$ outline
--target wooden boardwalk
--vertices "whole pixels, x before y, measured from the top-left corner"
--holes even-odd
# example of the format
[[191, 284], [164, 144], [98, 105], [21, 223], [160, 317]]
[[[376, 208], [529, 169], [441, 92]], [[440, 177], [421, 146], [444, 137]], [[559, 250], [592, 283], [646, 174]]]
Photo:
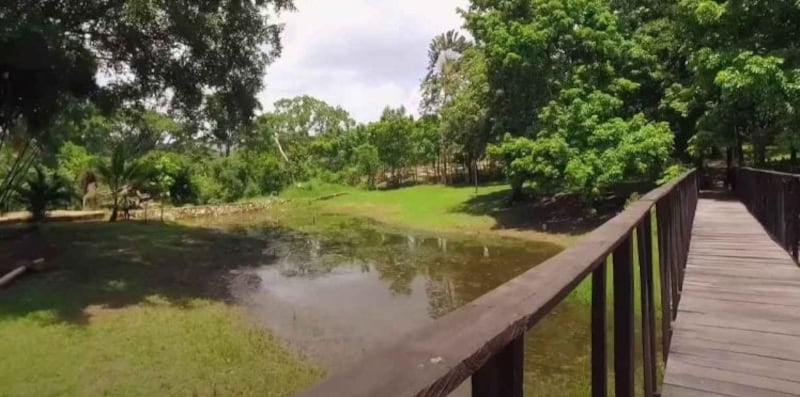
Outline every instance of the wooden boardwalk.
[[698, 204], [683, 286], [668, 359], [662, 396], [800, 396], [800, 269], [780, 246], [772, 241], [764, 229], [739, 201], [714, 198], [701, 198]]

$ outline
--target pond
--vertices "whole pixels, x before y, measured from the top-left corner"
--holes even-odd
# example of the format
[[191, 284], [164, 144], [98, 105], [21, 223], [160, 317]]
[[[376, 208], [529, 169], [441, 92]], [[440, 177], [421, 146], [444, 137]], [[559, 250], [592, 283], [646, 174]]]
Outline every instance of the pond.
[[[238, 300], [262, 323], [303, 353], [326, 367], [330, 374], [353, 363], [373, 349], [396, 341], [404, 335], [473, 300], [558, 253], [562, 247], [553, 244], [501, 239], [484, 240], [431, 235], [399, 230], [389, 230], [375, 224], [355, 219], [339, 218], [323, 232], [303, 233], [243, 216], [200, 221], [202, 225], [257, 237], [265, 240], [263, 265], [239, 277], [232, 287]], [[590, 322], [589, 307], [573, 296], [562, 303], [529, 334], [526, 343], [526, 389], [529, 395], [584, 395], [588, 391]]]

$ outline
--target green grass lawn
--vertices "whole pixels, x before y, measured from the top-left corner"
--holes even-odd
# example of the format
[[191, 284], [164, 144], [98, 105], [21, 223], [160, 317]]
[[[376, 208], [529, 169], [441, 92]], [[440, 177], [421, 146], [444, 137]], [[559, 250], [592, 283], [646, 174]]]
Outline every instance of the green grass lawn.
[[26, 276], [12, 287], [0, 292], [0, 396], [99, 395], [134, 396], [291, 395], [321, 379], [322, 371], [294, 353], [268, 332], [253, 323], [242, 310], [230, 304], [223, 278], [232, 269], [254, 263], [257, 243], [244, 237], [173, 225], [124, 223], [49, 224], [40, 237], [55, 255], [45, 272]]
[[[475, 186], [463, 186], [421, 185], [390, 190], [377, 190], [373, 191], [317, 182], [308, 182], [288, 188], [281, 196], [290, 200], [291, 213], [282, 220], [291, 225], [310, 224], [309, 217], [322, 213], [332, 213], [367, 218], [396, 227], [441, 233], [452, 233], [476, 236], [514, 237], [528, 240], [552, 242], [564, 246], [571, 244], [582, 233], [568, 233], [550, 232], [515, 224], [503, 225], [504, 220], [525, 221], [524, 207], [507, 207], [507, 199], [511, 193], [507, 184], [498, 184], [479, 186], [476, 194]], [[338, 193], [345, 193], [339, 196], [323, 200], [316, 199]]]

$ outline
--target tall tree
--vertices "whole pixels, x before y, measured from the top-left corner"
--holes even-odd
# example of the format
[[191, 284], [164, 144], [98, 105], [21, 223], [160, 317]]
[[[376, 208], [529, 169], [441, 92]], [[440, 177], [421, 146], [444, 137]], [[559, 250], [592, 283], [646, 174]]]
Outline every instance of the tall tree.
[[[169, 89], [171, 103], [182, 110], [196, 109], [202, 102], [204, 92], [219, 92], [228, 101], [237, 104], [246, 113], [252, 113], [257, 103], [255, 96], [262, 88], [265, 68], [281, 52], [280, 25], [273, 22], [274, 12], [294, 9], [291, 0], [154, 1], [132, 0], [99, 1], [95, 0], [36, 1], [10, 0], [0, 5], [0, 73], [4, 80], [0, 87], [1, 108], [0, 125], [4, 130], [16, 120], [22, 119], [33, 129], [44, 127], [68, 97], [99, 99], [111, 99], [110, 103], [142, 98], [161, 97]], [[97, 82], [98, 73], [116, 77], [102, 88]]]
[[[433, 38], [429, 46], [427, 73], [421, 85], [422, 99], [420, 107], [421, 113], [427, 115], [438, 115], [442, 110], [452, 99], [458, 84], [457, 77], [457, 61], [467, 49], [473, 45], [462, 34], [452, 29]], [[439, 164], [443, 167], [440, 174], [442, 183], [448, 183], [449, 144], [445, 131], [440, 130], [439, 139]]]
[[144, 176], [144, 170], [139, 162], [134, 158], [135, 152], [122, 144], [118, 144], [114, 149], [110, 157], [98, 161], [95, 172], [110, 189], [112, 198], [112, 213], [109, 221], [116, 222], [120, 206], [128, 193], [135, 188], [135, 185], [141, 182]]
[[380, 121], [370, 124], [371, 135], [378, 152], [381, 161], [388, 170], [390, 174], [390, 181], [394, 186], [398, 186], [402, 179], [402, 173], [404, 169], [409, 163], [411, 153], [413, 153], [411, 141], [414, 129], [414, 123], [411, 117], [407, 115], [404, 107], [394, 108], [386, 107], [383, 111]]
[[[213, 93], [222, 98], [228, 109], [236, 108], [242, 119], [250, 119], [257, 106], [256, 94], [263, 88], [263, 76], [266, 68], [281, 52], [281, 26], [273, 21], [274, 13], [293, 9], [292, 0], [204, 0], [200, 1], [178, 0], [78, 0], [44, 1], [10, 0], [0, 4], [0, 149], [12, 135], [12, 126], [22, 128], [28, 140], [45, 136], [53, 119], [70, 100], [93, 101], [106, 110], [121, 104], [157, 98], [169, 103], [174, 109], [188, 115], [200, 108], [207, 93]], [[0, 186], [4, 190], [10, 185], [6, 174]], [[98, 78], [111, 81], [100, 84]]]
[[[800, 52], [795, 45], [800, 37], [800, 9], [795, 1], [784, 0], [767, 2], [748, 0], [720, 3], [708, 0], [688, 0], [679, 2], [675, 16], [679, 29], [680, 38], [690, 74], [688, 79], [673, 85], [667, 92], [666, 105], [686, 115], [693, 112], [698, 115], [695, 125], [698, 134], [711, 135], [692, 140], [695, 146], [701, 143], [724, 146], [736, 154], [740, 161], [744, 160], [743, 143], [752, 144], [755, 164], [762, 164], [766, 159], [766, 148], [776, 136], [796, 150], [790, 131], [797, 131], [795, 114], [798, 107], [798, 88], [800, 84]], [[704, 152], [701, 148], [694, 147], [696, 153]]]
[[469, 178], [476, 186], [478, 182], [477, 168], [478, 162], [484, 155], [487, 143], [492, 140], [486, 106], [489, 87], [488, 88], [486, 65], [483, 53], [477, 49], [468, 49], [455, 65], [453, 82], [455, 86], [452, 100], [443, 107], [441, 114], [441, 127], [448, 141], [453, 141], [456, 153], [469, 171]]
[[[529, 181], [538, 192], [548, 194], [558, 189], [578, 193], [589, 203], [600, 194], [602, 189], [625, 180], [639, 178], [655, 179], [665, 167], [672, 148], [672, 134], [667, 124], [650, 121], [638, 105], [641, 75], [652, 69], [653, 58], [634, 40], [608, 2], [603, 0], [569, 0], [563, 1], [536, 0], [514, 2], [517, 8], [505, 4], [501, 7], [487, 1], [473, 6], [468, 14], [468, 21], [487, 42], [483, 48], [487, 58], [490, 92], [504, 91], [508, 82], [491, 77], [507, 75], [513, 81], [521, 69], [537, 74], [538, 86], [517, 86], [516, 91], [528, 91], [524, 96], [513, 96], [509, 108], [493, 108], [490, 97], [490, 115], [500, 128], [510, 128], [509, 119], [529, 120], [522, 138], [507, 137], [493, 152], [505, 161], [515, 195], [519, 195], [522, 181]], [[527, 104], [515, 103], [522, 98], [531, 99]], [[510, 40], [503, 39], [512, 33], [518, 33]], [[493, 62], [501, 67], [492, 71]]]

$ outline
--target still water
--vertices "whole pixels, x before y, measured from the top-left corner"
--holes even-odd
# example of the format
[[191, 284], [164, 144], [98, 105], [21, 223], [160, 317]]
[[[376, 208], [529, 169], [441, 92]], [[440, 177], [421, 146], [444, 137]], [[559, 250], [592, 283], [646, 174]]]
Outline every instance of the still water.
[[[383, 229], [377, 225], [355, 220], [337, 220], [337, 226], [324, 232], [302, 233], [245, 217], [225, 217], [200, 222], [206, 226], [244, 234], [265, 240], [264, 263], [246, 274], [248, 288], [234, 288], [236, 297], [258, 320], [304, 354], [334, 372], [356, 361], [371, 350], [398, 340], [404, 335], [471, 301], [559, 252], [561, 248], [553, 244], [510, 240], [472, 240]], [[529, 334], [526, 343], [526, 395], [582, 395], [588, 391], [589, 364], [589, 308], [577, 299], [569, 298]]]

